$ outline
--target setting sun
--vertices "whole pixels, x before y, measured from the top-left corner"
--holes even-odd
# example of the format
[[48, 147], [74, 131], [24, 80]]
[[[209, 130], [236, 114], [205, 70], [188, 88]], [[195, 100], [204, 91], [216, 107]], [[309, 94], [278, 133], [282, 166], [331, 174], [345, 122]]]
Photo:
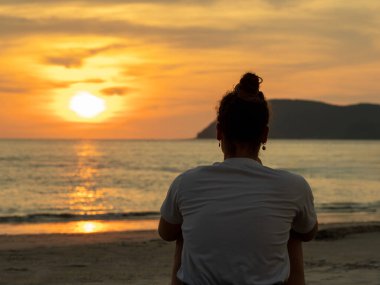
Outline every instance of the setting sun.
[[69, 106], [70, 110], [74, 111], [77, 115], [83, 118], [93, 118], [105, 111], [106, 107], [105, 102], [104, 100], [87, 92], [79, 92], [71, 98]]

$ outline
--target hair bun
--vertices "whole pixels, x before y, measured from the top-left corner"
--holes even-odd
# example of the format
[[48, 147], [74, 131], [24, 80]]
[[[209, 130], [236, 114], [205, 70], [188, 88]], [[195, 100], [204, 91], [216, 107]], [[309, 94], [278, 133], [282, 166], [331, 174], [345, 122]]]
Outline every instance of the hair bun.
[[240, 82], [236, 85], [235, 90], [238, 94], [238, 95], [242, 95], [244, 97], [248, 96], [251, 97], [259, 97], [257, 98], [262, 99], [264, 98], [263, 93], [259, 91], [260, 84], [263, 82], [262, 78], [253, 73], [245, 73], [240, 80]]

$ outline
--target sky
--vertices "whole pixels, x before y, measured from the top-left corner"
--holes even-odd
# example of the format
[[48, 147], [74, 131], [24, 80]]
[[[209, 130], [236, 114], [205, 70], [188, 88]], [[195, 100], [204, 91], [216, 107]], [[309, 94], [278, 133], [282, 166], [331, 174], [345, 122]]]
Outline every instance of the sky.
[[[158, 0], [65, 0], [0, 0], [0, 138], [50, 138], [157, 139], [192, 138], [215, 118], [215, 109], [222, 96], [236, 84], [243, 73], [249, 71], [257, 73], [264, 79], [262, 89], [268, 99], [283, 98], [312, 100], [344, 105], [363, 102], [380, 103], [380, 1], [368, 0], [346, 0], [336, 1], [314, 0], [256, 0], [248, 1], [184, 0], [180, 1]], [[84, 118], [70, 109], [71, 98], [80, 92], [93, 95], [103, 100], [105, 111], [92, 118]]]

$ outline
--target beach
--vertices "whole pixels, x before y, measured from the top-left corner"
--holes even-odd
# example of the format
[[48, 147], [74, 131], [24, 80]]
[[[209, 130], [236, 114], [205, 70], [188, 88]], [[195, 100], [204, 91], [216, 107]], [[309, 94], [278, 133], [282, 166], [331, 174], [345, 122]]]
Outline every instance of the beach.
[[[141, 231], [111, 232], [86, 234], [46, 234], [24, 235], [0, 235], [0, 285], [21, 284], [39, 285], [46, 284], [105, 284], [109, 285], [134, 284], [138, 285], [151, 284], [169, 284], [174, 244], [160, 240], [156, 231]], [[380, 222], [366, 223], [336, 224], [322, 225], [316, 240], [304, 244], [305, 275], [308, 284], [379, 284], [380, 276]]]

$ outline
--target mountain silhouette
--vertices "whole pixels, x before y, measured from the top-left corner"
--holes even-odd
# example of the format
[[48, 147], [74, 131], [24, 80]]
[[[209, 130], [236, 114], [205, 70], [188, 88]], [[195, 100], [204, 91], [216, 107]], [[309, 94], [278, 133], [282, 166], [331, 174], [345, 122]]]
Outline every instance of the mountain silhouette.
[[[380, 105], [374, 104], [358, 104], [346, 106], [341, 106], [333, 105], [321, 102], [301, 100], [274, 99], [269, 101], [271, 110], [270, 129], [269, 138], [294, 139], [380, 139]], [[216, 122], [214, 121], [202, 131], [198, 133], [197, 138], [216, 138]]]

